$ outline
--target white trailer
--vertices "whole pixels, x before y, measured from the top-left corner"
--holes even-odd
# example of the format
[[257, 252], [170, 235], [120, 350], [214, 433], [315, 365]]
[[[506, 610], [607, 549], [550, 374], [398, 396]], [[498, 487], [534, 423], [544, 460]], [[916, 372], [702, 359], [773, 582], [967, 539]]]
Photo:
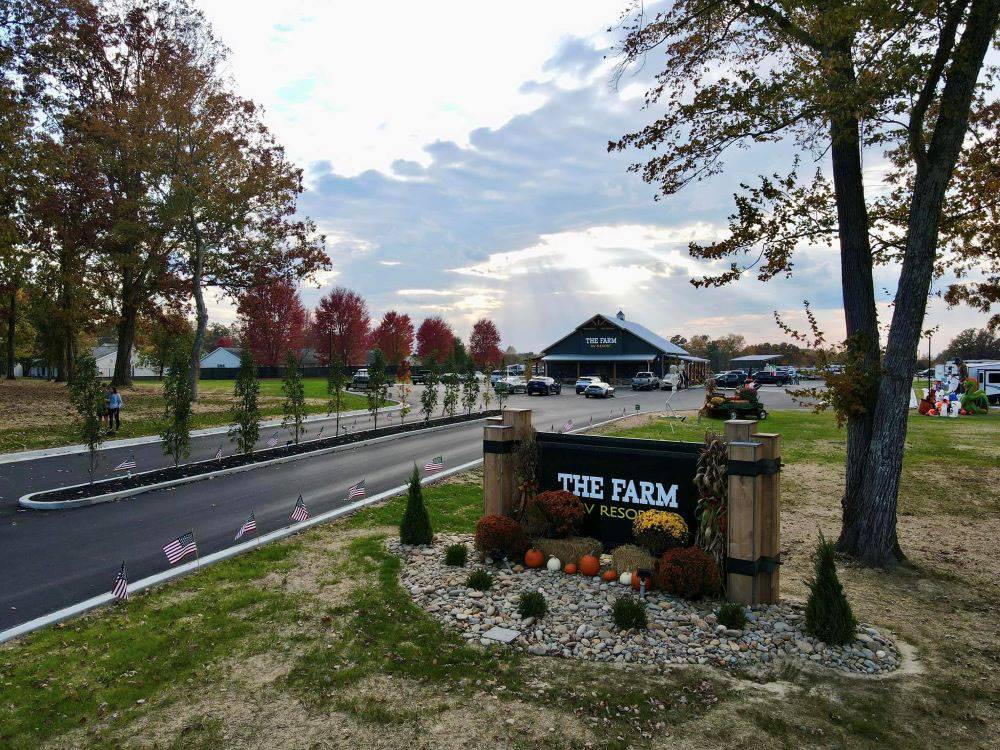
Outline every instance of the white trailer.
[[[1000, 406], [1000, 360], [965, 360], [964, 363], [968, 369], [969, 377], [975, 379], [985, 393], [991, 406]], [[952, 375], [958, 376], [959, 365], [952, 359], [944, 364], [935, 365], [935, 379], [944, 382]]]

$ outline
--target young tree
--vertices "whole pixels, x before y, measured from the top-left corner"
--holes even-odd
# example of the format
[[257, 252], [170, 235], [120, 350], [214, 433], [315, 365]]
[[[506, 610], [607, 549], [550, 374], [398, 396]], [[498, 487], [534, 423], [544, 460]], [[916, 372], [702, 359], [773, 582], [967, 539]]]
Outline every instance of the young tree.
[[396, 397], [400, 404], [400, 421], [404, 421], [412, 409], [409, 399], [413, 392], [410, 368], [409, 364], [405, 360], [397, 367], [396, 384]]
[[488, 378], [482, 385], [482, 397], [483, 407], [485, 411], [489, 411], [490, 409], [495, 392]]
[[235, 402], [231, 410], [231, 423], [228, 433], [231, 440], [235, 440], [238, 453], [251, 456], [260, 434], [260, 418], [259, 397], [260, 385], [257, 373], [257, 367], [253, 354], [247, 347], [241, 351], [241, 361], [234, 385], [234, 394]]
[[163, 382], [164, 414], [165, 422], [160, 434], [164, 455], [172, 455], [175, 467], [190, 455], [190, 428], [193, 398], [188, 377], [188, 360], [186, 352], [178, 346], [173, 352]]
[[510, 393], [506, 387], [501, 387], [494, 390], [498, 405], [498, 409], [502, 411], [506, 402], [509, 397]]
[[[656, 121], [608, 146], [613, 150], [655, 148], [656, 156], [635, 168], [666, 197], [725, 168], [722, 158], [730, 148], [785, 139], [831, 158], [832, 186], [821, 172], [801, 179], [797, 159], [786, 173], [764, 177], [737, 197], [728, 237], [708, 245], [691, 244], [694, 257], [733, 261], [721, 275], [696, 281], [696, 286], [733, 282], [752, 268], [761, 281], [792, 272], [792, 253], [799, 244], [839, 241], [848, 366], [837, 401], [847, 405], [847, 462], [839, 549], [866, 563], [887, 566], [903, 557], [895, 528], [909, 394], [931, 279], [951, 268], [961, 277], [979, 263], [989, 266], [983, 283], [961, 280], [947, 289], [945, 299], [988, 309], [997, 289], [996, 208], [992, 188], [1000, 112], [978, 81], [986, 53], [1000, 23], [1000, 4], [993, 0], [917, 3], [712, 2], [708, 0], [680, 0], [649, 21], [641, 18], [627, 26], [622, 65], [643, 61], [656, 49], [666, 60], [645, 103], [664, 109]], [[900, 269], [885, 352], [880, 356], [873, 270], [875, 263], [898, 263]], [[881, 149], [892, 166], [885, 178], [889, 188], [873, 200], [868, 196], [861, 158], [866, 147]], [[744, 254], [756, 260], [737, 263]]]
[[463, 374], [462, 385], [462, 394], [461, 399], [463, 407], [468, 415], [472, 410], [475, 406], [479, 397], [480, 384], [477, 378], [474, 364], [471, 358], [467, 363]]
[[479, 320], [473, 325], [469, 340], [468, 350], [469, 354], [476, 366], [487, 375], [494, 365], [500, 362], [503, 356], [500, 346], [500, 336], [498, 328], [493, 321], [484, 318]]
[[366, 302], [357, 293], [342, 287], [336, 287], [321, 299], [314, 313], [313, 337], [315, 347], [320, 354], [330, 361], [331, 347], [333, 351], [346, 366], [364, 362], [369, 336], [370, 319]]
[[421, 403], [421, 412], [424, 416], [425, 422], [429, 420], [436, 409], [439, 396], [438, 391], [439, 380], [436, 366], [432, 358], [426, 365], [427, 371], [423, 390], [420, 397]]
[[336, 413], [335, 422], [335, 434], [340, 435], [340, 414], [343, 408], [343, 397], [349, 381], [344, 364], [335, 351], [329, 365], [327, 384], [327, 392], [329, 397], [327, 414]]
[[295, 445], [299, 444], [300, 434], [305, 433], [304, 421], [306, 410], [304, 387], [298, 360], [294, 352], [289, 350], [286, 355], [284, 363], [284, 373], [282, 385], [282, 392], [284, 396], [282, 427], [292, 426]]
[[368, 410], [372, 416], [373, 422], [373, 429], [377, 429], [377, 423], [379, 410], [388, 401], [388, 377], [385, 358], [380, 349], [374, 349], [372, 361], [368, 367], [369, 380], [366, 395]]
[[388, 364], [398, 368], [412, 352], [414, 333], [413, 325], [409, 315], [390, 310], [383, 317], [381, 321], [372, 334], [373, 345], [383, 352]]
[[255, 357], [262, 365], [273, 366], [280, 364], [286, 352], [300, 350], [305, 342], [307, 312], [302, 304], [297, 290], [292, 282], [286, 279], [261, 280], [240, 296], [237, 308], [237, 314], [243, 345], [251, 349]]
[[416, 334], [417, 348], [417, 353], [423, 363], [432, 359], [438, 362], [443, 362], [448, 360], [453, 356], [455, 336], [454, 332], [441, 316], [433, 316], [425, 319], [419, 327]]
[[454, 362], [452, 361], [448, 371], [442, 378], [444, 385], [444, 391], [442, 399], [442, 416], [453, 417], [456, 412], [460, 395], [460, 381], [458, 373], [455, 372]]
[[94, 358], [89, 353], [80, 356], [77, 360], [73, 378], [69, 384], [69, 398], [77, 413], [78, 433], [82, 443], [88, 447], [88, 468], [91, 484], [99, 461], [99, 453], [103, 438], [101, 415], [105, 405], [105, 395]]
[[406, 508], [400, 524], [400, 543], [407, 545], [424, 545], [431, 544], [433, 540], [433, 534], [428, 513], [424, 504], [419, 472], [415, 464], [410, 478]]

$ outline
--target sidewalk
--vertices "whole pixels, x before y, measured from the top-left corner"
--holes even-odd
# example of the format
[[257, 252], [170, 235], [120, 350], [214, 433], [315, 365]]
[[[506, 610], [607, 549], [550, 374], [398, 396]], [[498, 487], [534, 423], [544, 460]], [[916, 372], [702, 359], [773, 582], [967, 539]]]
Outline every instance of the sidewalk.
[[[0, 465], [32, 460], [83, 453], [87, 452], [87, 445], [73, 445], [0, 454]], [[161, 442], [161, 438], [157, 434], [118, 440], [110, 440], [103, 443], [100, 450], [110, 450]], [[228, 425], [191, 431], [191, 439], [208, 436], [228, 433]], [[318, 414], [305, 417], [304, 422], [335, 421], [336, 415]], [[369, 411], [361, 409], [340, 413], [340, 420], [369, 415]], [[283, 424], [281, 419], [269, 419], [260, 423], [261, 429], [279, 427]], [[397, 404], [379, 409], [380, 414], [399, 411], [401, 407]]]

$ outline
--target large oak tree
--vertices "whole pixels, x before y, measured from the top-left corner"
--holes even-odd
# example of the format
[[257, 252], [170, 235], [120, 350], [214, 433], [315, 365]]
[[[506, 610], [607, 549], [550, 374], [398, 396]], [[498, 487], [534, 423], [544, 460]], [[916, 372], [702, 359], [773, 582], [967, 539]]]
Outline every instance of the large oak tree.
[[[829, 173], [801, 174], [797, 160], [784, 173], [760, 176], [759, 184], [742, 186], [726, 239], [690, 249], [696, 257], [730, 262], [724, 272], [696, 283], [721, 284], [736, 280], [752, 268], [761, 281], [793, 272], [793, 253], [798, 244], [839, 243], [849, 377], [836, 397], [848, 422], [846, 478], [839, 549], [867, 563], [886, 566], [902, 558], [895, 526], [911, 379], [933, 277], [951, 271], [959, 277], [944, 294], [950, 302], [966, 301], [986, 311], [1000, 298], [1000, 245], [997, 241], [997, 105], [989, 88], [979, 83], [987, 51], [997, 34], [1000, 0], [828, 0], [808, 3], [785, 0], [676, 0], [668, 10], [648, 19], [639, 12], [626, 16], [623, 67], [656, 61], [658, 73], [645, 101], [657, 117], [645, 127], [609, 145], [611, 149], [656, 151], [636, 169], [666, 197], [724, 170], [726, 153], [758, 143], [785, 141], [829, 161]], [[873, 274], [875, 263], [894, 263], [900, 271], [887, 339], [881, 351]], [[881, 151], [888, 168], [886, 195], [869, 195], [862, 167], [865, 151]]]

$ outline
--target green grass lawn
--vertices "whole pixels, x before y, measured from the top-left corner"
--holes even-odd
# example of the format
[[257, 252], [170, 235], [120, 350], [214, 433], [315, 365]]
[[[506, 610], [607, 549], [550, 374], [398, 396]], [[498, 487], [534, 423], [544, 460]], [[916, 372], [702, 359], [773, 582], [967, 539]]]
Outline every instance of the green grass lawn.
[[[992, 552], [973, 541], [991, 536], [998, 513], [974, 522], [984, 535], [971, 536], [968, 515], [959, 505], [914, 504], [915, 517], [901, 519], [901, 528], [920, 523], [903, 541], [915, 564], [892, 571], [870, 571], [841, 563], [840, 574], [859, 618], [887, 628], [917, 647], [924, 674], [887, 680], [852, 679], [779, 667], [772, 673], [732, 674], [710, 669], [680, 668], [657, 673], [471, 646], [416, 606], [397, 581], [401, 562], [382, 545], [395, 531], [406, 501], [400, 497], [141, 594], [133, 599], [0, 647], [0, 748], [239, 747], [257, 744], [263, 736], [275, 747], [323, 747], [325, 737], [344, 747], [495, 747], [559, 750], [689, 747], [850, 748], [991, 747], [1000, 728], [997, 671], [999, 590], [987, 569]], [[912, 419], [903, 496], [922, 492], [912, 473], [922, 464], [938, 480], [949, 465], [983, 470], [985, 458], [971, 450], [976, 442], [997, 451], [1000, 420], [994, 415], [956, 420]], [[817, 525], [836, 513], [840, 498], [816, 493], [782, 476], [783, 590], [801, 598], [811, 569], [808, 556]], [[760, 430], [782, 432], [789, 475], [802, 465], [842, 472], [843, 437], [829, 415], [776, 411]], [[425, 487], [425, 500], [435, 532], [471, 532], [482, 511], [482, 490], [474, 476]], [[636, 437], [672, 437], [664, 422], [621, 431]], [[711, 424], [680, 424], [677, 437], [697, 440]], [[975, 486], [959, 483], [952, 491], [967, 504]]]
[[[303, 378], [304, 391], [306, 399], [328, 399], [326, 378]], [[199, 389], [207, 392], [233, 394], [234, 379], [216, 380], [205, 379], [199, 382]], [[260, 384], [260, 395], [265, 396], [270, 396], [283, 398], [281, 379], [261, 379]], [[347, 408], [364, 408], [365, 400], [364, 396], [352, 393], [344, 393], [345, 401], [356, 405]]]

